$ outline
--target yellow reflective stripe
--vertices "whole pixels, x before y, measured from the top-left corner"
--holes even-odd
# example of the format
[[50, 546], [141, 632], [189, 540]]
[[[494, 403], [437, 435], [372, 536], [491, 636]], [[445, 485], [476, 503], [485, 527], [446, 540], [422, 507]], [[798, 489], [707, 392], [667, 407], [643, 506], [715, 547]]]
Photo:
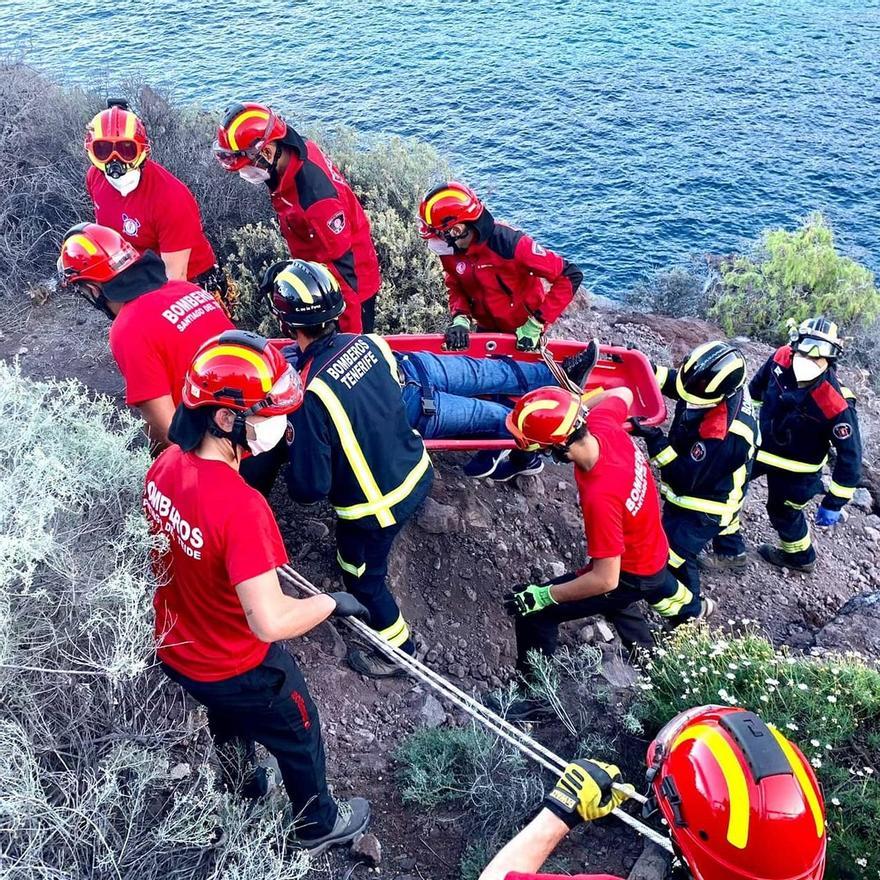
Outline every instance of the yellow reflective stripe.
[[802, 510], [807, 507], [810, 502], [799, 503], [789, 500], [785, 500], [784, 505], [793, 509], [798, 510]]
[[682, 369], [685, 370], [689, 369], [703, 354], [717, 344], [714, 340], [701, 345], [694, 349], [689, 358]]
[[291, 285], [298, 293], [305, 304], [314, 304], [314, 296], [305, 283], [294, 273], [289, 268], [279, 273], [275, 280], [275, 283], [285, 281]]
[[596, 396], [605, 392], [605, 388], [602, 386], [597, 386], [597, 387], [584, 391], [581, 395], [581, 402], [585, 402]]
[[392, 525], [396, 522], [379, 488], [367, 463], [348, 416], [339, 400], [327, 384], [321, 378], [313, 378], [307, 389], [314, 392], [324, 404], [337, 430], [345, 456], [368, 503], [357, 507], [372, 507], [376, 509], [350, 515], [341, 512], [354, 510], [354, 508], [337, 508], [337, 514], [343, 518], [354, 519], [374, 512], [379, 523], [383, 527]]
[[693, 598], [692, 592], [683, 584], [678, 581], [678, 587], [676, 593], [671, 597], [662, 600], [656, 603], [652, 603], [652, 607], [661, 615], [667, 617], [677, 616], [683, 607], [691, 602]]
[[722, 395], [718, 395], [713, 397], [701, 397], [688, 393], [685, 388], [683, 383], [682, 376], [683, 370], [680, 370], [676, 376], [675, 385], [677, 394], [683, 400], [698, 405], [706, 406], [712, 404], [718, 404], [724, 399]]
[[790, 554], [806, 551], [811, 545], [811, 537], [809, 532], [801, 539], [789, 542], [780, 540], [780, 546], [783, 551]]
[[460, 190], [447, 188], [440, 191], [430, 198], [425, 206], [425, 220], [427, 225], [431, 226], [432, 222], [431, 213], [435, 204], [440, 200], [447, 197], [452, 197], [462, 204], [466, 204], [469, 200], [469, 196]]
[[393, 624], [386, 628], [378, 631], [378, 635], [384, 639], [390, 644], [395, 647], [401, 647], [410, 637], [410, 631], [407, 623], [401, 614]]
[[777, 741], [789, 762], [809, 806], [814, 821], [817, 837], [822, 838], [825, 832], [825, 823], [823, 813], [816, 792], [802, 760], [793, 749], [791, 743], [772, 725], [767, 725]]
[[233, 121], [227, 131], [227, 136], [231, 150], [238, 151], [239, 147], [236, 138], [236, 133], [238, 129], [243, 123], [249, 119], [256, 118], [268, 121], [269, 115], [266, 111], [253, 109], [239, 114]]
[[714, 392], [728, 375], [734, 371], [741, 368], [742, 364], [739, 360], [734, 359], [715, 376], [706, 387], [706, 392]]
[[691, 496], [680, 496], [675, 494], [667, 484], [661, 482], [660, 491], [669, 502], [685, 509], [723, 517], [731, 517], [739, 511], [740, 505], [717, 501]]
[[744, 771], [732, 747], [717, 729], [698, 724], [683, 731], [672, 744], [672, 750], [685, 742], [692, 740], [706, 746], [717, 762], [728, 787], [730, 814], [728, 822], [727, 837], [728, 842], [737, 849], [744, 850], [748, 842], [750, 810], [750, 803], [748, 786]]
[[738, 516], [735, 516], [729, 525], [725, 528], [718, 534], [723, 535], [727, 535], [736, 534], [739, 530], [741, 526], [740, 520]]
[[756, 456], [757, 461], [780, 469], [795, 473], [814, 473], [821, 470], [827, 460], [827, 456], [819, 463], [815, 464], [797, 461], [792, 459], [785, 458], [759, 449]]
[[125, 137], [129, 139], [133, 139], [135, 135], [136, 129], [137, 118], [134, 113], [128, 111], [126, 115]]
[[381, 525], [385, 525], [382, 517], [386, 515], [390, 518], [390, 525], [396, 521], [390, 512], [393, 507], [409, 496], [421, 479], [425, 472], [431, 465], [431, 460], [425, 449], [419, 462], [400, 485], [376, 501], [345, 507], [339, 507], [335, 508], [337, 515], [344, 519], [357, 519], [370, 515], [376, 515]]
[[365, 563], [361, 564], [359, 567], [345, 561], [337, 549], [337, 561], [341, 569], [347, 573], [355, 577], [360, 578], [365, 571], [366, 567]]
[[65, 249], [74, 244], [78, 245], [84, 249], [88, 254], [93, 255], [98, 254], [98, 249], [94, 243], [83, 234], [75, 234], [68, 239], [65, 243]]
[[746, 482], [748, 470], [747, 465], [741, 465], [732, 475], [732, 480], [733, 484], [727, 499], [728, 506], [735, 507], [737, 510], [741, 508], [744, 497], [744, 487]]
[[524, 406], [519, 415], [517, 421], [517, 427], [521, 432], [525, 419], [532, 413], [538, 411], [556, 409], [557, 403], [553, 401], [538, 401], [534, 401]]
[[399, 365], [389, 345], [383, 338], [376, 334], [366, 334], [367, 338], [374, 342], [380, 350], [383, 356], [388, 364], [393, 377], [397, 380], [399, 373]]
[[93, 127], [93, 134], [95, 139], [103, 139], [103, 134], [102, 117], [106, 111], [97, 114], [93, 119], [91, 123]]
[[850, 388], [845, 386], [841, 386], [840, 391], [843, 397], [848, 400], [855, 400], [856, 396]]
[[837, 497], [849, 500], [853, 497], [857, 487], [846, 487], [839, 484], [832, 480], [829, 487], [829, 492]]
[[269, 392], [272, 387], [272, 376], [265, 362], [255, 350], [241, 346], [231, 345], [219, 345], [206, 352], [197, 359], [192, 367], [197, 373], [206, 363], [214, 358], [227, 355], [240, 358], [251, 364], [258, 371], [263, 392]]
[[573, 400], [565, 417], [559, 427], [557, 432], [559, 436], [567, 437], [573, 424], [581, 409], [581, 404], [579, 399]]
[[685, 564], [685, 559], [674, 551], [671, 547], [668, 555], [669, 563], [671, 566], [676, 568], [680, 567]]
[[669, 372], [669, 368], [662, 365], [656, 365], [654, 371], [655, 378], [659, 386], [662, 388], [665, 384], [668, 378]]
[[750, 426], [738, 420], [734, 420], [730, 425], [729, 430], [732, 433], [742, 437], [748, 442], [750, 446], [755, 446], [755, 439], [754, 432]]
[[674, 448], [670, 445], [665, 448], [651, 458], [651, 462], [662, 468], [668, 465], [678, 457], [678, 454]]

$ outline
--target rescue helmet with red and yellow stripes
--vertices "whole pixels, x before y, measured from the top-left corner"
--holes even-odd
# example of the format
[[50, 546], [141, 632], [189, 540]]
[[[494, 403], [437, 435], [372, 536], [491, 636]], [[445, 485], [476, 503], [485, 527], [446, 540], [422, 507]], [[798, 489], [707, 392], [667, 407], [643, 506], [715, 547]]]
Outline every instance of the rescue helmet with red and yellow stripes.
[[213, 146], [213, 152], [220, 165], [227, 171], [238, 171], [254, 163], [258, 159], [260, 152], [267, 144], [284, 138], [287, 132], [287, 126], [283, 119], [267, 106], [256, 102], [236, 102], [228, 107], [217, 131], [217, 137]]
[[476, 221], [483, 214], [484, 206], [474, 191], [464, 184], [456, 181], [448, 181], [436, 187], [426, 194], [419, 207], [421, 226], [420, 233], [423, 239], [438, 236], [458, 224]]
[[114, 163], [119, 163], [119, 173], [140, 167], [150, 155], [150, 145], [143, 121], [122, 102], [117, 102], [95, 115], [87, 126], [84, 144], [90, 162], [101, 171], [107, 173], [113, 170], [110, 166]]
[[246, 415], [272, 416], [289, 414], [299, 407], [304, 397], [299, 375], [288, 363], [280, 351], [258, 334], [239, 330], [230, 330], [205, 342], [198, 351], [185, 376], [182, 397], [183, 406], [189, 409], [197, 409], [208, 406], [224, 407]]
[[87, 282], [102, 284], [110, 281], [139, 260], [139, 252], [114, 229], [92, 223], [82, 223], [70, 228], [64, 235], [57, 264], [59, 282], [62, 287]]
[[798, 748], [774, 728], [767, 725], [753, 713], [737, 707], [702, 706], [680, 714], [666, 725], [649, 747], [647, 760], [654, 801], [668, 824], [675, 848], [694, 880], [821, 880], [824, 873], [826, 846], [824, 798], [812, 768]]
[[506, 418], [506, 426], [520, 448], [530, 450], [565, 445], [573, 433], [584, 424], [586, 411], [578, 394], [557, 386], [545, 386], [529, 392], [521, 397]]

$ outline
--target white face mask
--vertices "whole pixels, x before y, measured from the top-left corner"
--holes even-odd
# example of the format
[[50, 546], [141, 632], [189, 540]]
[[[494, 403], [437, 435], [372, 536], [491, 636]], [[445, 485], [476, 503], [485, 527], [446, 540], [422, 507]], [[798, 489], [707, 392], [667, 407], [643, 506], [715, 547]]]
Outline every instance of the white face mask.
[[248, 437], [248, 446], [251, 452], [256, 455], [269, 451], [277, 445], [285, 434], [288, 422], [286, 415], [275, 415], [262, 418], [256, 418], [252, 421], [247, 420], [247, 424], [254, 435], [253, 439]]
[[238, 171], [240, 177], [244, 180], [254, 185], [258, 185], [267, 182], [270, 178], [270, 172], [266, 169], [253, 166], [246, 166]]
[[796, 380], [800, 383], [807, 383], [815, 380], [824, 372], [827, 367], [827, 361], [823, 358], [812, 358], [801, 354], [795, 353], [793, 358], [792, 367]]
[[433, 253], [439, 255], [449, 255], [454, 252], [453, 248], [440, 238], [431, 236], [433, 237], [426, 239], [427, 248]]
[[120, 177], [115, 178], [105, 174], [107, 182], [116, 189], [122, 196], [126, 196], [135, 190], [139, 183], [141, 175], [140, 169], [131, 169]]
[[686, 409], [691, 410], [696, 410], [711, 409], [718, 404], [697, 404], [689, 402], [686, 402]]

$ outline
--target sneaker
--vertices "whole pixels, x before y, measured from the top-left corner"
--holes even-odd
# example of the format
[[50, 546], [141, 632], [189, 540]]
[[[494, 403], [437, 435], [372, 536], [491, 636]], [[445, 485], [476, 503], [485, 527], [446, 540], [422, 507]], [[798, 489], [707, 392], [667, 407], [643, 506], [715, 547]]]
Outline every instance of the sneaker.
[[315, 839], [299, 839], [295, 841], [312, 856], [318, 856], [333, 846], [348, 844], [366, 829], [370, 820], [370, 802], [363, 798], [356, 797], [346, 801], [337, 802], [338, 810], [337, 818], [333, 829], [327, 834]]
[[482, 701], [487, 708], [511, 722], [537, 722], [554, 717], [555, 713], [547, 701], [535, 698], [523, 698], [508, 702], [503, 700], [496, 694], [487, 694]]
[[790, 556], [780, 549], [769, 544], [760, 544], [757, 551], [761, 558], [772, 565], [806, 573], [812, 573], [815, 567], [815, 561], [803, 563], [795, 563], [791, 561]]
[[506, 454], [498, 463], [490, 477], [494, 482], [506, 482], [518, 476], [529, 476], [541, 473], [544, 468], [544, 457], [538, 453], [521, 453], [517, 454]]
[[747, 554], [743, 553], [735, 555], [727, 555], [710, 552], [704, 552], [699, 555], [697, 560], [698, 566], [701, 570], [708, 571], [723, 571], [727, 570], [736, 571], [741, 571], [746, 569], [748, 564]]
[[478, 452], [464, 465], [463, 470], [466, 476], [473, 478], [482, 478], [487, 477], [493, 474], [500, 463], [508, 454], [509, 450], [483, 450]]
[[562, 369], [573, 383], [582, 389], [586, 386], [589, 377], [599, 358], [599, 345], [598, 340], [592, 339], [584, 350], [578, 353], [565, 358], [562, 363]]
[[380, 679], [400, 677], [404, 677], [408, 674], [405, 669], [384, 656], [380, 651], [371, 649], [364, 650], [356, 649], [351, 649], [348, 653], [346, 658], [348, 666], [354, 671], [371, 678]]

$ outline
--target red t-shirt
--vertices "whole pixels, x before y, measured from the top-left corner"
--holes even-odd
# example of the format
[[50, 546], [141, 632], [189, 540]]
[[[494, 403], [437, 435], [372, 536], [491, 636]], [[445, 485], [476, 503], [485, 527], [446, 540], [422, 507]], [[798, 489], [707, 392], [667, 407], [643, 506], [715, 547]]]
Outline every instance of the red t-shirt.
[[589, 554], [593, 559], [621, 556], [621, 570], [631, 574], [649, 576], [661, 571], [668, 561], [668, 542], [662, 527], [658, 492], [646, 458], [623, 427], [628, 408], [620, 398], [609, 398], [590, 410], [586, 424], [599, 443], [600, 452], [598, 461], [590, 471], [575, 468]]
[[188, 281], [170, 281], [157, 290], [145, 294], [125, 304], [110, 326], [109, 341], [111, 352], [126, 382], [126, 403], [133, 406], [170, 394], [175, 405], [180, 403], [184, 378], [197, 350], [206, 340], [235, 328], [214, 296]]
[[557, 875], [512, 873], [508, 873], [504, 880], [622, 880], [622, 878], [604, 874], [600, 875]]
[[142, 167], [140, 182], [134, 191], [125, 196], [121, 195], [107, 180], [104, 174], [96, 167], [90, 167], [86, 179], [87, 190], [94, 205], [96, 223], [116, 230], [141, 252], [149, 249], [158, 254], [190, 249], [187, 277], [193, 279], [214, 266], [217, 259], [204, 233], [199, 207], [193, 195], [184, 183], [155, 161], [147, 160]]
[[154, 594], [155, 626], [158, 658], [184, 675], [200, 681], [219, 681], [245, 672], [261, 664], [270, 646], [252, 633], [234, 586], [289, 561], [276, 521], [264, 497], [224, 462], [200, 459], [196, 454], [171, 445], [156, 459], [146, 476], [143, 504], [152, 532], [167, 535], [168, 546], [154, 556], [154, 568], [159, 586]]

